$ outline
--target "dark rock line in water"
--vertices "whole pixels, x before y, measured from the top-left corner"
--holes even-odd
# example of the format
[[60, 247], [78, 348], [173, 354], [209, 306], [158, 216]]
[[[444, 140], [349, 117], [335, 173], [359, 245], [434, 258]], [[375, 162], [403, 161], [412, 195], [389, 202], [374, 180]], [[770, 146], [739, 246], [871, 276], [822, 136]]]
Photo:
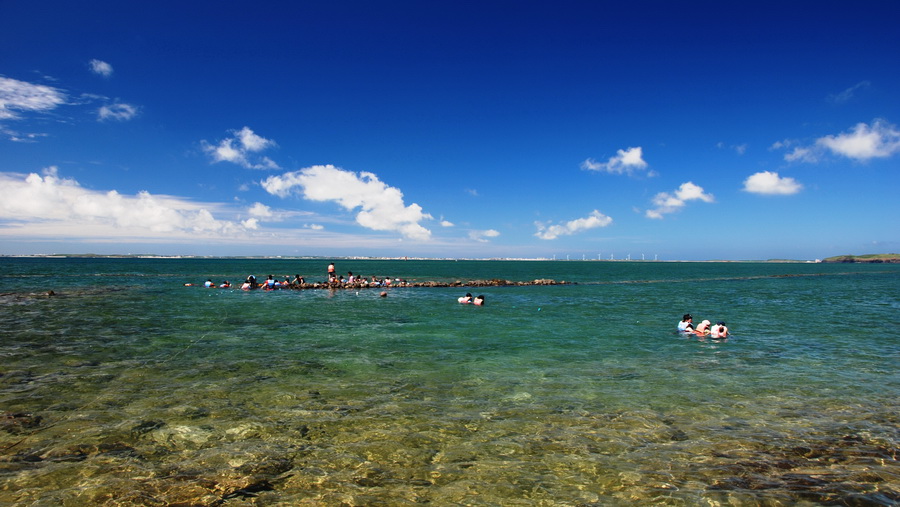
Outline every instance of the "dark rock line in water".
[[[264, 283], [255, 285], [251, 290], [276, 290], [347, 289], [357, 290], [364, 289], [413, 288], [482, 287], [530, 286], [575, 285], [575, 282], [559, 281], [548, 279], [538, 279], [531, 281], [514, 281], [499, 279], [492, 279], [488, 280], [479, 280], [444, 282], [431, 281], [419, 282], [411, 282], [405, 281], [387, 285], [358, 282], [349, 283], [333, 282], [324, 282], [282, 285], [273, 289], [267, 289]], [[237, 284], [232, 284], [230, 288], [242, 288]], [[184, 284], [188, 286], [203, 286], [194, 284]], [[208, 287], [212, 289], [220, 287]]]

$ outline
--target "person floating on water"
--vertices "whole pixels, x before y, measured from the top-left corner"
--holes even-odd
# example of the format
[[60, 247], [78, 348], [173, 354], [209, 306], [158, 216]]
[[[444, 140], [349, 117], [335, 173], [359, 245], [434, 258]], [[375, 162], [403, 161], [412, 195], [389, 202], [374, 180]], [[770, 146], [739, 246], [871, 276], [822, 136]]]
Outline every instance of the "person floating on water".
[[209, 288], [211, 288], [215, 286], [211, 279], [209, 279], [204, 283], [204, 287]]
[[470, 294], [472, 293], [467, 293], [466, 295], [458, 298], [458, 302], [461, 304], [468, 304], [472, 303], [472, 298], [474, 297]]
[[710, 333], [709, 327], [710, 327], [710, 320], [704, 320], [694, 329], [693, 333], [698, 336], [704, 336]]
[[728, 329], [724, 321], [718, 321], [710, 330], [710, 337], [716, 339], [726, 338], [728, 335]]
[[718, 321], [715, 325], [711, 325], [710, 320], [704, 320], [694, 328], [692, 314], [684, 314], [677, 327], [679, 332], [686, 334], [691, 334], [699, 336], [708, 336], [714, 339], [721, 339], [728, 337], [728, 329], [724, 321]]
[[231, 286], [230, 282], [228, 280], [224, 280], [222, 284], [218, 287], [223, 288], [230, 288]]
[[484, 295], [480, 295], [476, 297], [475, 297], [472, 303], [477, 306], [483, 306], [484, 304]]
[[684, 333], [693, 333], [692, 315], [688, 313], [683, 315], [682, 320], [678, 323], [677, 328], [678, 331]]

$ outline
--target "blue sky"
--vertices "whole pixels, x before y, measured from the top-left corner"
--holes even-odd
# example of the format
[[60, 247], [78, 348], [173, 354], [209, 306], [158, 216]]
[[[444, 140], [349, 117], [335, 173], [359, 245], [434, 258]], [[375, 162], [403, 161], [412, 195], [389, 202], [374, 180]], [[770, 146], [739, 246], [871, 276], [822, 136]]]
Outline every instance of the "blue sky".
[[0, 254], [85, 253], [148, 253], [168, 255], [271, 255], [561, 258], [794, 259], [900, 251], [900, 99], [899, 2], [407, 2], [70, 2], [0, 2]]

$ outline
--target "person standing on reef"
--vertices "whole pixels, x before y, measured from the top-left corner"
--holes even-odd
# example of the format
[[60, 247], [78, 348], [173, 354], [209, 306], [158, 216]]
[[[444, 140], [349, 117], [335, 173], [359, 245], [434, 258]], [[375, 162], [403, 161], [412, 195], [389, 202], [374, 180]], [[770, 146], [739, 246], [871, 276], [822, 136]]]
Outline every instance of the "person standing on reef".
[[335, 266], [333, 262], [331, 262], [328, 266], [327, 271], [328, 277], [328, 281], [330, 282], [334, 280], [336, 278], [335, 273]]
[[688, 313], [683, 316], [682, 320], [678, 323], [677, 330], [680, 332], [693, 332], [692, 315]]

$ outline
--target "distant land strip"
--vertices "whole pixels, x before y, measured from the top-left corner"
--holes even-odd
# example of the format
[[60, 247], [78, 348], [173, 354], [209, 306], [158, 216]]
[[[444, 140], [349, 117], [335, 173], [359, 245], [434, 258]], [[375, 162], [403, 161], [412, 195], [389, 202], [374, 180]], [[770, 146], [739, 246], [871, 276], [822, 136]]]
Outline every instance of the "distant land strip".
[[900, 254], [868, 254], [866, 255], [845, 255], [830, 257], [822, 260], [823, 263], [900, 263]]

